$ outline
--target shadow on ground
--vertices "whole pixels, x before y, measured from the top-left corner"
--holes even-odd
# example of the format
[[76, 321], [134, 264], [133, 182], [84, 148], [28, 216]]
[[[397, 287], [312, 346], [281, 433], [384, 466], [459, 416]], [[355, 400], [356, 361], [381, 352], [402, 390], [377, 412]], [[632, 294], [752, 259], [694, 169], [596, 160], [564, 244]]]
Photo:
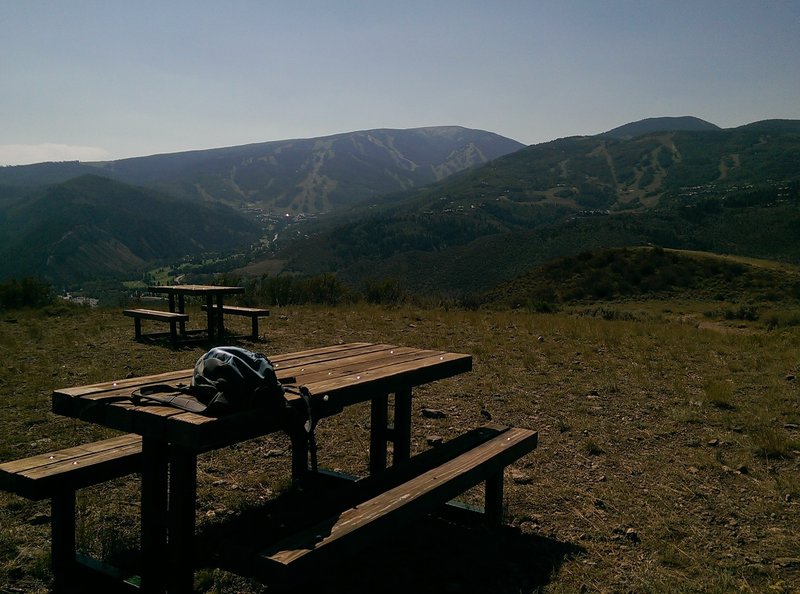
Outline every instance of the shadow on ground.
[[[532, 593], [549, 582], [563, 562], [584, 552], [580, 547], [541, 536], [521, 533], [517, 528], [509, 527], [490, 529], [479, 527], [466, 527], [438, 519], [426, 518], [415, 523], [398, 538], [382, 539], [334, 567], [325, 576], [316, 576], [306, 581], [310, 591], [329, 593], [437, 593]], [[292, 588], [282, 588], [277, 591], [288, 591]]]
[[491, 528], [480, 525], [458, 523], [437, 517], [425, 517], [380, 537], [332, 564], [316, 566], [314, 571], [299, 575], [291, 573], [267, 587], [265, 591], [282, 593], [306, 591], [322, 594], [374, 594], [378, 592], [388, 594], [422, 594], [533, 593], [551, 581], [564, 562], [585, 552], [582, 547], [533, 534], [524, 534], [517, 528], [509, 526]]

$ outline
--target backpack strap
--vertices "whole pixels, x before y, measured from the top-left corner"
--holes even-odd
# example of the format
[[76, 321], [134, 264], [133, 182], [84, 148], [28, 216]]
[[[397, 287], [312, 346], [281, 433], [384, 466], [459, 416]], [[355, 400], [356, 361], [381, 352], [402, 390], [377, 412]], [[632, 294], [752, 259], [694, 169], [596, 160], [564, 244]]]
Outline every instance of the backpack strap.
[[143, 400], [156, 402], [191, 412], [203, 414], [208, 407], [191, 394], [191, 387], [180, 384], [176, 386], [165, 384], [153, 384], [135, 390], [130, 396], [131, 401], [137, 406], [141, 404]]
[[310, 459], [312, 473], [317, 471], [317, 450], [318, 448], [315, 436], [315, 430], [318, 419], [314, 413], [312, 395], [306, 386], [297, 386], [282, 384], [283, 390], [290, 393], [300, 396], [304, 403], [305, 407], [305, 417], [302, 424], [306, 437], [310, 454]]

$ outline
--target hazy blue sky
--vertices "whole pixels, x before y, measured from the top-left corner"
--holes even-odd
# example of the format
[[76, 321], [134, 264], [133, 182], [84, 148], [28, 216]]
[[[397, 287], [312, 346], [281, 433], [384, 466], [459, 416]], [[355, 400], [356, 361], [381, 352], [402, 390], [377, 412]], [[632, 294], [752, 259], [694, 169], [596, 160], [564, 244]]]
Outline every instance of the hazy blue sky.
[[367, 129], [454, 125], [484, 129], [531, 144], [571, 135], [598, 133], [643, 117], [693, 115], [727, 128], [767, 118], [800, 119], [800, 1], [649, 0], [481, 0], [325, 1], [159, 0], [0, 0], [0, 164], [72, 159], [99, 160], [331, 134]]

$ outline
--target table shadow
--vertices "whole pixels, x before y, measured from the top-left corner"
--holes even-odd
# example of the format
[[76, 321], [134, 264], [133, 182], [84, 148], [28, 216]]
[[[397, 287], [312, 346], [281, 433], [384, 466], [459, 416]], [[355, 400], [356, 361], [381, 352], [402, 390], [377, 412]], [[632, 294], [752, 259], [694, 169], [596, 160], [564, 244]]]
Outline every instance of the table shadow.
[[[310, 591], [332, 593], [417, 593], [486, 593], [503, 594], [535, 592], [551, 580], [563, 562], [584, 552], [581, 547], [536, 534], [525, 534], [515, 527], [487, 528], [467, 527], [432, 518], [425, 518], [415, 522], [395, 538], [380, 539], [360, 553], [330, 569], [324, 577], [306, 580]], [[292, 590], [291, 583], [284, 591]]]
[[[455, 521], [449, 518], [431, 515], [409, 522], [399, 530], [391, 530], [374, 538], [372, 542], [335, 561], [315, 565], [313, 571], [289, 572], [269, 582], [266, 592], [289, 592], [312, 591], [318, 594], [373, 594], [377, 592], [389, 594], [414, 594], [533, 593], [551, 581], [564, 562], [585, 553], [584, 547], [537, 534], [525, 533], [513, 526], [490, 527], [479, 523]], [[250, 525], [249, 534], [253, 533], [253, 519], [242, 518], [242, 525]]]

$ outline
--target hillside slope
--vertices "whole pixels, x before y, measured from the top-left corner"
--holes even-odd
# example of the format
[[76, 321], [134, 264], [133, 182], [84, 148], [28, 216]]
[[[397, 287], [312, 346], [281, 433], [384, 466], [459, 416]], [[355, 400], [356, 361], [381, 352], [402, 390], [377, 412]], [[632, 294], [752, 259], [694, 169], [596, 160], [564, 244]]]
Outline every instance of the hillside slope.
[[800, 294], [800, 271], [795, 267], [770, 265], [766, 266], [757, 261], [736, 260], [707, 253], [664, 250], [660, 248], [623, 248], [582, 253], [551, 261], [492, 289], [483, 298], [486, 303], [503, 307], [521, 307], [548, 308], [568, 303], [626, 299], [667, 299], [676, 297], [708, 302], [725, 300], [738, 301], [743, 294], [751, 300], [774, 302], [793, 302]]
[[196, 205], [97, 176], [84, 176], [41, 189], [13, 201], [0, 211], [0, 277], [40, 276], [58, 285], [112, 277], [127, 278], [140, 272], [146, 264], [179, 259], [185, 255], [236, 248], [258, 239], [260, 229], [258, 225], [223, 205]]
[[628, 140], [599, 137], [573, 137], [533, 146], [423, 189], [409, 191], [383, 209], [375, 209], [367, 215], [353, 212], [348, 221], [331, 228], [322, 228], [310, 239], [287, 247], [284, 254], [292, 271], [310, 273], [336, 271], [356, 282], [365, 275], [395, 275], [407, 279], [413, 287], [435, 286], [446, 292], [485, 290], [489, 282], [500, 282], [550, 259], [589, 249], [651, 243], [668, 247], [707, 250], [799, 262], [797, 235], [800, 169], [800, 121], [761, 122], [730, 130], [690, 132], [658, 132]]

